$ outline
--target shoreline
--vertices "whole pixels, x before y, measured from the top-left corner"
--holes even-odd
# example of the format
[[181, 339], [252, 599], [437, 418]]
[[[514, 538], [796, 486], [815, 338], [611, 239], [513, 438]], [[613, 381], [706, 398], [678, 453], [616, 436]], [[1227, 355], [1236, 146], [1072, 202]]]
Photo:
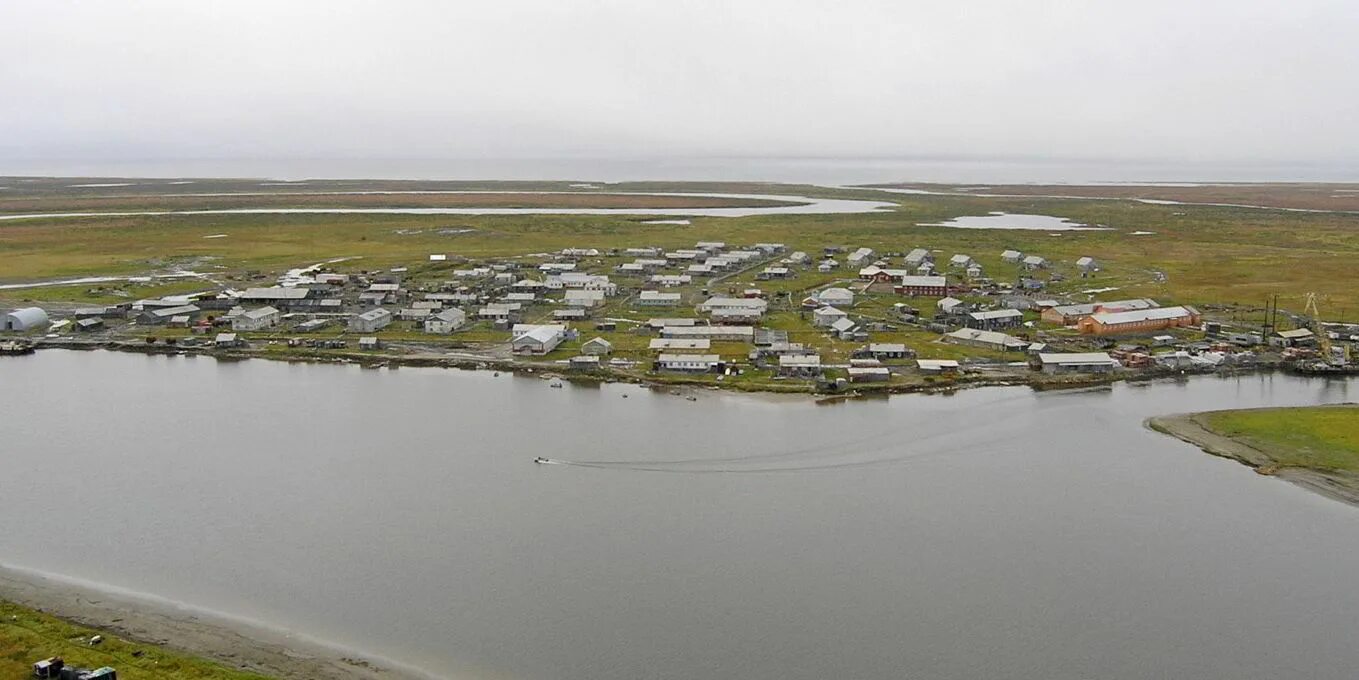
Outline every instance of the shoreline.
[[485, 356], [411, 355], [349, 351], [325, 354], [303, 352], [271, 353], [250, 349], [225, 350], [209, 347], [190, 347], [111, 340], [88, 341], [65, 338], [40, 338], [33, 343], [34, 350], [108, 351], [167, 356], [201, 356], [223, 361], [240, 361], [255, 359], [293, 363], [356, 365], [366, 368], [396, 368], [403, 367], [493, 371], [580, 384], [633, 384], [655, 390], [681, 390], [768, 397], [809, 398], [819, 402], [836, 402], [903, 394], [947, 394], [971, 388], [1026, 386], [1036, 391], [1056, 391], [1112, 387], [1115, 383], [1138, 384], [1201, 376], [1223, 376], [1271, 372], [1277, 367], [1267, 364], [1223, 370], [1189, 372], [1148, 370], [1099, 374], [1055, 375], [1032, 371], [994, 375], [962, 374], [951, 376], [927, 376], [923, 381], [908, 383], [855, 383], [842, 392], [818, 392], [816, 383], [806, 381], [772, 384], [715, 383], [684, 374], [641, 375], [617, 369], [577, 371], [552, 362], [530, 362]]
[[0, 599], [130, 640], [211, 660], [233, 669], [265, 675], [282, 680], [440, 680], [440, 676], [367, 653], [335, 645], [245, 619], [198, 608], [154, 596], [0, 563]]
[[1269, 453], [1233, 438], [1214, 432], [1202, 422], [1202, 417], [1213, 411], [1159, 416], [1146, 419], [1143, 424], [1148, 428], [1176, 438], [1193, 445], [1211, 455], [1236, 461], [1250, 468], [1260, 475], [1276, 477], [1323, 496], [1359, 508], [1359, 477], [1331, 471], [1297, 467], [1281, 467]]

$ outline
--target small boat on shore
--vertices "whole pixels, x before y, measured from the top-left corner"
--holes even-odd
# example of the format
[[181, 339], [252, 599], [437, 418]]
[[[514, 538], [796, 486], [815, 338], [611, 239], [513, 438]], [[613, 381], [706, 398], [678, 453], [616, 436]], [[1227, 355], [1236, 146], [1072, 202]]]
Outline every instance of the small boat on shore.
[[0, 342], [0, 355], [8, 355], [13, 356], [31, 354], [35, 351], [33, 344], [27, 341], [21, 340], [7, 340]]

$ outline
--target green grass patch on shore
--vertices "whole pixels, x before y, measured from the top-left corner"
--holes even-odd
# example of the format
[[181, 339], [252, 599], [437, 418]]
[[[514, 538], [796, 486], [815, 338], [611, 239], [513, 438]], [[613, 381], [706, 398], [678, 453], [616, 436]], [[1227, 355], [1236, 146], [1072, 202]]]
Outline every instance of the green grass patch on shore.
[[1234, 438], [1269, 455], [1281, 467], [1296, 467], [1312, 469], [1359, 472], [1359, 405], [1331, 406], [1227, 411], [1204, 414], [1203, 423], [1218, 434]]
[[[53, 616], [0, 600], [0, 678], [31, 678], [33, 662], [55, 656], [61, 657], [70, 665], [92, 668], [110, 666], [116, 669], [121, 680], [267, 680], [266, 676], [230, 669], [215, 662], [178, 653], [154, 646], [130, 641], [99, 631], [71, 623]], [[100, 645], [90, 646], [87, 641], [95, 634], [103, 635], [104, 640]]]

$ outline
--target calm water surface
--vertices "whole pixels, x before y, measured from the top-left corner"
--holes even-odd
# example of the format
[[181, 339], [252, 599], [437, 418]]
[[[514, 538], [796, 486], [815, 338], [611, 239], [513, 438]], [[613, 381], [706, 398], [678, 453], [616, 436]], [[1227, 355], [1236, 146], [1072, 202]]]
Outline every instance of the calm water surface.
[[[1144, 416], [1185, 410], [1352, 400], [1350, 384], [1261, 375], [1058, 395], [1008, 387], [829, 406], [714, 394], [690, 401], [626, 385], [550, 389], [544, 380], [431, 369], [399, 371], [46, 350], [33, 357], [0, 360], [3, 475], [0, 482], [0, 562], [147, 592], [411, 661], [450, 677], [622, 679], [649, 678], [1352, 678], [1359, 663], [1359, 512], [1141, 428]], [[537, 455], [598, 465], [533, 465]]]
[[1013, 214], [1001, 212], [993, 212], [983, 216], [962, 216], [938, 223], [919, 225], [971, 229], [1039, 230], [1044, 231], [1079, 231], [1104, 230], [1104, 228], [1078, 223], [1065, 218], [1046, 215], [1026, 214]]

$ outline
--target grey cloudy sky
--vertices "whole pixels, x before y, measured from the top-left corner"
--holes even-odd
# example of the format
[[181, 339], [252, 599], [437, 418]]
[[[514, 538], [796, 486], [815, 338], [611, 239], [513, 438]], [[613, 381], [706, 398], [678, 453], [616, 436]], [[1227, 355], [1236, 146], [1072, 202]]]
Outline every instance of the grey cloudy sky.
[[95, 1], [8, 0], [0, 7], [0, 154], [19, 157], [276, 157], [447, 157], [589, 155], [960, 155], [1345, 161], [1359, 159], [1359, 2], [1344, 0], [933, 1], [749, 2], [705, 0], [528, 0], [459, 2]]

